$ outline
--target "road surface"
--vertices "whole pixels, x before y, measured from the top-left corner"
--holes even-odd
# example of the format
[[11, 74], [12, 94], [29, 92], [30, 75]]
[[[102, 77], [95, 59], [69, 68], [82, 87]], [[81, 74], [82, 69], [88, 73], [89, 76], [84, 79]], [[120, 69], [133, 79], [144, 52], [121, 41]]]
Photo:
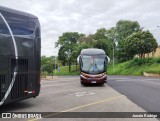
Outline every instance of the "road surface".
[[[91, 114], [90, 118], [83, 118], [86, 117], [82, 114], [81, 118], [61, 118], [63, 119], [57, 118], [49, 118], [55, 115], [55, 112], [58, 112], [57, 116], [58, 115], [64, 112], [145, 112], [149, 111], [156, 112], [160, 112], [160, 78], [133, 77], [135, 76], [108, 76], [108, 82], [102, 86], [82, 86], [78, 76], [69, 76], [67, 77], [56, 77], [52, 79], [46, 80], [41, 81], [42, 86], [40, 94], [37, 98], [33, 98], [18, 102], [10, 104], [0, 107], [0, 112], [50, 112], [50, 114], [45, 114], [45, 119], [41, 119], [39, 120], [46, 120], [73, 121], [78, 120], [85, 121], [83, 120], [90, 121], [105, 120], [112, 121], [153, 121], [158, 120], [153, 118], [143, 118], [139, 119], [135, 118], [96, 118], [96, 113]], [[24, 119], [24, 120], [31, 121], [38, 120], [40, 119]], [[16, 121], [18, 119], [11, 119]]]
[[119, 77], [114, 77], [110, 79], [108, 85], [112, 87], [112, 88], [116, 90], [130, 99], [130, 100], [138, 105], [144, 109], [150, 112], [160, 112], [160, 78], [156, 78], [140, 77], [131, 77], [133, 76], [128, 77], [122, 76], [121, 77], [117, 76]]

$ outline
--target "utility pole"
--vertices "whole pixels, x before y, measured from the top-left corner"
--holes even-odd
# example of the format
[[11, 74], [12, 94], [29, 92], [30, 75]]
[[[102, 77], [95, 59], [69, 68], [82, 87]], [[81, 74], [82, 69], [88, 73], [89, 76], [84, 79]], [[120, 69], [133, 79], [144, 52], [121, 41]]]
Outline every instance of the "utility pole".
[[[116, 40], [116, 37], [112, 37], [113, 41], [113, 69], [114, 71], [115, 59], [115, 54], [116, 48], [115, 48], [117, 45], [118, 44]], [[117, 35], [116, 33], [115, 36]]]
[[53, 60], [52, 71], [52, 77], [53, 79], [53, 75], [54, 67], [54, 57], [53, 55]]
[[112, 36], [108, 36], [110, 35], [105, 34], [105, 36], [110, 38], [113, 42], [113, 46], [112, 57], [112, 62], [113, 60], [112, 65], [114, 71], [114, 53], [115, 49], [114, 51], [115, 38]]
[[56, 73], [56, 56], [55, 58], [55, 75]]
[[115, 39], [116, 38], [112, 37], [113, 41], [113, 72], [114, 70], [114, 52], [115, 50], [114, 49]]

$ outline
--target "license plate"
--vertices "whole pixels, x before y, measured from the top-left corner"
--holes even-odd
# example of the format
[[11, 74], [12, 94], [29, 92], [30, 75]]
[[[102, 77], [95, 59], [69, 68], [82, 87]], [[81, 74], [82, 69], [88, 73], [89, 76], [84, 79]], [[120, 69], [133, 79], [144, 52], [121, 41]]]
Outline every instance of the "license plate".
[[91, 83], [96, 83], [96, 81], [92, 81]]

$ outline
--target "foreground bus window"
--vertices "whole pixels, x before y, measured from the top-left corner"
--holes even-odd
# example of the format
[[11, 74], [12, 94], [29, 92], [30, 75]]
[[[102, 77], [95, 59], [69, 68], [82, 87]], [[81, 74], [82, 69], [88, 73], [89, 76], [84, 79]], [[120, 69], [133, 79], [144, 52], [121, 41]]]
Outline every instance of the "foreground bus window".
[[40, 60], [41, 44], [40, 29], [40, 25], [37, 17], [33, 15], [19, 11], [7, 8], [0, 6], [0, 105], [6, 104], [7, 103], [25, 99], [28, 98], [35, 97], [39, 95], [40, 87]]
[[80, 76], [81, 84], [87, 84], [91, 83], [102, 84], [106, 83], [107, 77], [106, 72], [108, 60], [108, 58], [105, 53], [102, 49], [97, 49], [91, 48], [89, 49], [83, 49], [80, 54], [78, 58], [78, 59], [80, 66]]

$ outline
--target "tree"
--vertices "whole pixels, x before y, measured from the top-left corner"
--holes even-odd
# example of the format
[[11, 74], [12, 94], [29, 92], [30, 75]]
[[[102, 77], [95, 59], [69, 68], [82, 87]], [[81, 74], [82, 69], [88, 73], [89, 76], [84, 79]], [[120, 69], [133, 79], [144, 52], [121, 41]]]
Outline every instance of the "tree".
[[138, 54], [140, 58], [144, 57], [145, 53], [147, 53], [154, 52], [158, 46], [157, 42], [156, 41], [156, 40], [151, 33], [147, 30], [148, 31], [139, 31], [134, 33], [125, 39], [124, 46], [125, 44], [125, 50], [127, 54], [127, 55], [131, 55], [132, 57], [136, 55], [137, 54]]
[[129, 59], [130, 58], [132, 58], [132, 55], [128, 55], [126, 51], [125, 52], [124, 40], [129, 36], [135, 32], [139, 31], [140, 30], [140, 26], [138, 22], [137, 21], [121, 20], [119, 21], [118, 21], [115, 28], [116, 30], [116, 34], [115, 38], [116, 36], [116, 41], [118, 42], [117, 51], [117, 59], [120, 61], [125, 61]]
[[79, 42], [77, 43], [81, 44], [85, 44], [84, 43], [91, 46], [92, 47], [93, 47], [94, 37], [94, 36], [95, 35], [91, 34], [87, 36], [85, 35], [84, 35], [79, 38]]
[[129, 59], [131, 55], [128, 55], [125, 49], [125, 43], [124, 45], [125, 40], [122, 40], [118, 42], [117, 51], [117, 60], [121, 62], [129, 60]]
[[106, 36], [107, 30], [105, 28], [101, 28], [99, 29], [98, 29], [94, 35], [94, 39], [97, 40], [102, 39], [106, 39], [108, 37]]
[[116, 39], [118, 42], [123, 40], [129, 36], [133, 33], [139, 31], [140, 30], [140, 26], [138, 22], [136, 21], [125, 20], [121, 20], [117, 22], [116, 25], [116, 32], [117, 34]]
[[67, 60], [69, 65], [69, 73], [71, 70], [71, 64], [73, 60], [74, 60], [76, 59], [72, 57], [75, 57], [73, 56], [73, 52], [75, 47], [76, 46], [78, 45], [78, 41], [81, 36], [84, 36], [81, 34], [76, 33], [78, 32], [65, 32], [67, 33], [63, 33], [63, 35], [59, 37], [57, 44], [56, 42], [56, 47], [60, 46], [61, 49], [59, 53], [58, 54], [58, 59], [59, 59], [64, 62], [66, 62], [62, 60], [64, 59]]
[[93, 44], [94, 48], [96, 48], [103, 49], [108, 56], [111, 56], [113, 42], [109, 39], [109, 34], [108, 36], [107, 31], [105, 28], [102, 28], [98, 29], [96, 33], [95, 33], [93, 37], [94, 39]]
[[61, 46], [58, 52], [58, 61], [59, 59], [64, 67], [67, 62], [67, 56], [65, 52], [65, 47], [63, 46]]
[[[109, 40], [110, 44], [110, 49], [109, 47], [110, 52], [109, 53], [109, 57], [115, 58], [117, 53], [116, 54], [117, 50], [115, 49], [117, 49], [116, 45], [117, 47], [116, 42], [117, 44], [116, 35], [117, 37], [116, 29], [117, 28], [114, 27], [110, 28], [109, 31], [108, 29], [106, 34]], [[112, 57], [113, 56], [115, 57]]]
[[107, 55], [111, 55], [111, 43], [108, 43], [110, 42], [105, 40], [107, 39], [100, 39], [94, 42], [94, 47], [96, 48], [103, 49]]
[[[53, 60], [57, 57], [52, 56], [50, 57], [42, 56], [41, 59], [41, 68], [42, 72], [47, 71], [45, 72], [52, 73], [53, 69], [55, 69], [55, 64]], [[57, 67], [57, 64], [56, 65]]]

